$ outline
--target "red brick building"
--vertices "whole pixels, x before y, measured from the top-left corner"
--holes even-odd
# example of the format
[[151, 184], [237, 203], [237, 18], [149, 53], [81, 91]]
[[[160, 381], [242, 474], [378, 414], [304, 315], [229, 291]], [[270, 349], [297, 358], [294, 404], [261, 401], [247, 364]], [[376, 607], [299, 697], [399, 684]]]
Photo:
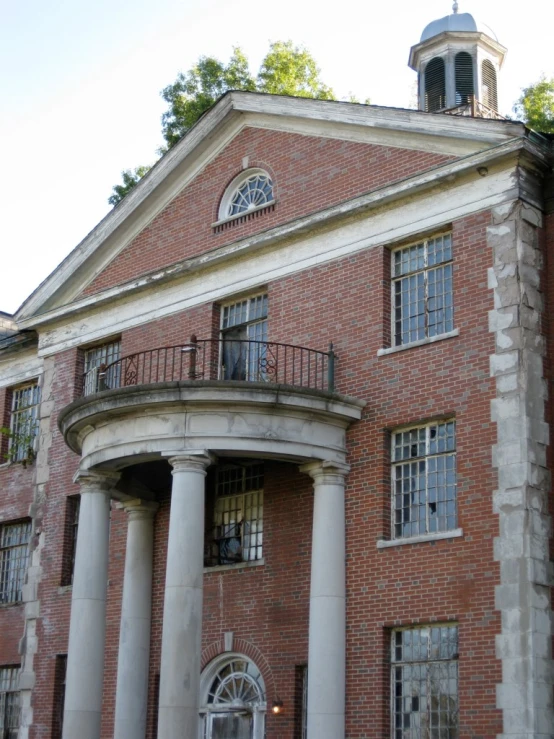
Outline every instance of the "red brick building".
[[0, 313], [0, 423], [3, 427], [0, 494], [0, 736], [21, 739], [319, 739], [550, 737], [554, 732], [552, 685], [550, 406], [553, 207], [551, 194], [552, 141], [496, 115], [496, 76], [505, 50], [463, 13], [429, 26], [410, 58], [420, 77], [421, 112], [235, 92], [226, 94], [35, 291], [13, 317]]

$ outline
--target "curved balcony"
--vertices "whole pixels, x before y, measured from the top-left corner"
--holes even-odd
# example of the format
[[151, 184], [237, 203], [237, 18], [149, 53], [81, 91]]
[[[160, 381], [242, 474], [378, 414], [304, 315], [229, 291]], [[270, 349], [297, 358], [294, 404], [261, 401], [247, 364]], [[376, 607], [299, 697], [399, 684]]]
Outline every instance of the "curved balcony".
[[83, 396], [61, 411], [59, 425], [67, 444], [82, 457], [81, 469], [100, 467], [118, 469], [135, 463], [197, 450], [208, 450], [219, 456], [241, 456], [266, 457], [304, 463], [309, 460], [322, 460], [343, 464], [346, 457], [346, 430], [350, 423], [360, 418], [364, 401], [336, 394], [334, 380], [335, 356], [332, 347], [326, 352], [280, 343], [243, 340], [200, 340], [193, 337], [189, 343], [135, 353], [85, 374]]
[[335, 356], [332, 343], [328, 352], [282, 343], [250, 340], [208, 339], [198, 339], [193, 335], [190, 342], [175, 346], [158, 348], [128, 355], [109, 364], [94, 368], [84, 375], [83, 394], [87, 396], [98, 392], [132, 386], [191, 380], [214, 380], [270, 383], [300, 388], [334, 392], [334, 376]]

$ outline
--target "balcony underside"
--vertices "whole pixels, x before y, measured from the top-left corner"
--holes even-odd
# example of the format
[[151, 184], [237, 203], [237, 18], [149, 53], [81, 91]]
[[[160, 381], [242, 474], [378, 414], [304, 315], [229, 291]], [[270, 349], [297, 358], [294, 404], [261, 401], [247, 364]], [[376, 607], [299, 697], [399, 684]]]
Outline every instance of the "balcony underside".
[[202, 449], [209, 450], [219, 456], [249, 456], [301, 462], [314, 459], [344, 464], [346, 455], [346, 428], [354, 421], [359, 419], [365, 403], [357, 399], [326, 392], [266, 383], [195, 380], [140, 385], [105, 391], [79, 399], [64, 409], [59, 416], [59, 426], [68, 446], [82, 457], [81, 469], [100, 468], [121, 469], [129, 465]]

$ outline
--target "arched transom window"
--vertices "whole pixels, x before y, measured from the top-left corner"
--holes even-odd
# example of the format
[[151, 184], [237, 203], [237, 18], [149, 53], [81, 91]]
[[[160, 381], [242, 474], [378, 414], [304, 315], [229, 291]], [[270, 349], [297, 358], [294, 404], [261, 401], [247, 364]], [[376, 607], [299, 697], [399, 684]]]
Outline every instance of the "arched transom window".
[[273, 183], [268, 173], [260, 169], [252, 169], [242, 173], [230, 183], [222, 199], [218, 216], [221, 220], [247, 214], [252, 211], [261, 208], [274, 202], [274, 194]]
[[203, 722], [202, 739], [263, 739], [264, 734], [266, 703], [264, 682], [260, 672], [254, 663], [241, 655], [231, 655], [227, 654], [209, 664], [202, 676], [202, 706]]

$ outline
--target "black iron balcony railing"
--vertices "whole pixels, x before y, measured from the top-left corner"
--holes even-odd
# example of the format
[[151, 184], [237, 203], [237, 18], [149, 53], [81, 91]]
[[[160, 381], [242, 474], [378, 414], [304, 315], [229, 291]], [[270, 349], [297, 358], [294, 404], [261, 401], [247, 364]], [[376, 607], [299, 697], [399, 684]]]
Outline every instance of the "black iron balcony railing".
[[106, 365], [101, 365], [92, 369], [84, 375], [83, 395], [90, 395], [101, 391], [136, 385], [188, 380], [230, 380], [275, 383], [310, 389], [334, 392], [334, 373], [336, 356], [331, 343], [328, 351], [324, 352], [294, 345], [264, 341], [225, 339], [198, 339], [192, 335], [190, 342], [170, 347], [164, 347], [131, 354]]

